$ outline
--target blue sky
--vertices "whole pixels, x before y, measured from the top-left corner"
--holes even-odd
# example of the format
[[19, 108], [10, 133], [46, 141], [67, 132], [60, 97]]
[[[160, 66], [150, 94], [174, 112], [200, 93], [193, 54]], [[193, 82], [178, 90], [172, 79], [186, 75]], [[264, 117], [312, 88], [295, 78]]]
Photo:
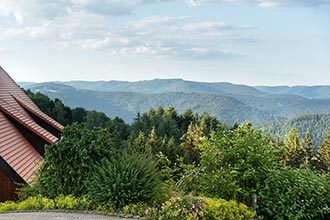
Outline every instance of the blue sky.
[[0, 0], [0, 65], [17, 81], [32, 81], [39, 82], [48, 81], [89, 80], [121, 80], [134, 81], [158, 78], [182, 78], [187, 80], [213, 82], [228, 82], [252, 85], [330, 85], [330, 0], [150, 0]]

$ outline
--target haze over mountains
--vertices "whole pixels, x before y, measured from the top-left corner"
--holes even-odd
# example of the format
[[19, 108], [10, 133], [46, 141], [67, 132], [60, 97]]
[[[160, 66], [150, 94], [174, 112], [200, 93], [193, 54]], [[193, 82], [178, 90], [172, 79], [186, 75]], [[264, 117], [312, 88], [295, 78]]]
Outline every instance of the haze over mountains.
[[330, 113], [330, 86], [302, 86], [292, 87], [282, 86], [278, 87], [262, 86], [254, 87], [243, 85], [239, 85], [228, 83], [211, 83], [187, 81], [180, 79], [157, 79], [137, 82], [115, 81], [99, 81], [93, 82], [81, 81], [38, 83], [20, 83], [20, 85], [30, 89], [35, 92], [40, 92], [45, 94], [52, 98], [58, 98], [71, 107], [83, 107], [90, 110], [95, 110], [105, 112], [108, 116], [113, 117], [119, 116], [128, 122], [132, 122], [137, 113], [147, 111], [152, 107], [156, 108], [160, 106], [166, 107], [172, 103], [180, 113], [186, 109], [190, 107], [193, 111], [200, 112], [206, 111], [215, 116], [221, 121], [225, 121], [230, 125], [236, 121], [241, 122], [247, 120], [251, 121], [255, 125], [260, 125], [272, 121], [277, 121], [305, 114], [313, 114]]

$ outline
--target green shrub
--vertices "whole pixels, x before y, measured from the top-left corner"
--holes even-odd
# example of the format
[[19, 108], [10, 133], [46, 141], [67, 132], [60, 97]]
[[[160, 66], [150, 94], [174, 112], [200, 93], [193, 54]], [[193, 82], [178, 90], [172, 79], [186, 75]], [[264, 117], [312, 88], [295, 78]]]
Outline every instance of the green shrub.
[[303, 219], [324, 219], [325, 215], [330, 213], [330, 192], [329, 188], [330, 183], [326, 177], [306, 169], [298, 169], [287, 167], [285, 167], [280, 169], [274, 170], [268, 173], [264, 185], [260, 186], [258, 198], [259, 212], [268, 219], [294, 219], [298, 220]]
[[145, 211], [150, 207], [146, 204], [142, 203], [138, 203], [136, 204], [132, 204], [124, 206], [121, 210], [121, 213], [125, 214], [129, 215], [128, 214], [136, 216], [141, 216], [145, 215]]
[[77, 198], [71, 195], [67, 196], [60, 195], [54, 199], [50, 199], [40, 195], [31, 197], [16, 203], [14, 202], [10, 202], [0, 203], [0, 212], [10, 211], [23, 210], [50, 210], [54, 209], [73, 210], [88, 210], [91, 208], [91, 204], [90, 200], [86, 197]]
[[54, 200], [57, 209], [76, 210], [87, 210], [91, 207], [91, 203], [89, 199], [87, 197], [83, 197], [77, 198], [71, 195], [66, 196], [62, 195], [59, 196], [54, 199]]
[[202, 150], [201, 159], [202, 171], [190, 184], [195, 192], [215, 198], [222, 198], [228, 200], [234, 200], [248, 204], [251, 202], [252, 195], [255, 194], [257, 186], [263, 182], [263, 178], [267, 171], [275, 166], [277, 159], [276, 153], [274, 149], [269, 143], [269, 138], [262, 135], [261, 130], [254, 131], [249, 123], [245, 123], [235, 129], [231, 130], [222, 130], [212, 133], [210, 138], [200, 146]]
[[251, 220], [256, 219], [256, 213], [252, 209], [248, 208], [245, 204], [239, 203], [236, 201], [227, 201], [223, 199], [216, 199], [206, 198], [205, 201], [205, 207], [203, 210], [203, 214], [201, 219], [206, 220]]
[[102, 158], [110, 158], [115, 152], [114, 142], [111, 137], [110, 133], [104, 129], [96, 129], [90, 130], [82, 125], [73, 124], [64, 128], [63, 137], [58, 143], [50, 146], [46, 146], [46, 150], [45, 157], [38, 176], [38, 189], [42, 195], [50, 198], [54, 198], [58, 195], [73, 195], [77, 197], [85, 195], [87, 191], [85, 183], [86, 179], [92, 170], [94, 162], [100, 162]]
[[53, 200], [43, 197], [39, 195], [39, 196], [34, 197], [30, 197], [25, 200], [21, 201], [22, 202], [17, 203], [17, 210], [34, 210], [49, 209], [53, 209], [55, 208], [55, 204]]
[[204, 199], [191, 196], [176, 196], [171, 198], [159, 206], [160, 207], [148, 208], [146, 209], [144, 214], [147, 219], [158, 220], [186, 220], [199, 219], [202, 214], [202, 210], [204, 207]]
[[1, 212], [12, 211], [17, 210], [17, 203], [11, 201], [7, 201], [3, 203], [0, 203], [0, 214]]
[[256, 219], [256, 212], [247, 207], [245, 204], [239, 203], [236, 201], [227, 201], [223, 199], [202, 198], [194, 197], [189, 195], [187, 196], [176, 196], [171, 198], [167, 201], [163, 203], [158, 207], [151, 208], [147, 208], [144, 213], [144, 218], [152, 220], [190, 220], [194, 219], [205, 220], [252, 220]]
[[155, 161], [153, 160], [152, 156], [146, 153], [131, 152], [123, 151], [122, 153], [114, 156], [112, 160], [103, 159], [101, 163], [96, 165], [93, 173], [88, 182], [88, 190], [94, 202], [104, 205], [108, 205], [110, 204], [115, 206], [115, 208], [119, 208], [129, 204], [140, 203], [151, 203], [156, 199], [162, 188]]

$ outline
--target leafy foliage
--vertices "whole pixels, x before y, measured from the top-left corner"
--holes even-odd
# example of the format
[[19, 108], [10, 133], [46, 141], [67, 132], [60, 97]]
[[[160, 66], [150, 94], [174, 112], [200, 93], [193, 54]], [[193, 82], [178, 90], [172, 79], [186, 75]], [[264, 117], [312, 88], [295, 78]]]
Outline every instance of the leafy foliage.
[[44, 161], [41, 167], [38, 180], [40, 189], [43, 195], [46, 195], [50, 197], [55, 197], [59, 194], [81, 196], [87, 192], [85, 181], [92, 170], [94, 163], [99, 162], [104, 158], [110, 158], [116, 149], [108, 131], [103, 129], [90, 130], [82, 125], [74, 124], [66, 127], [63, 132], [63, 137], [60, 142], [57, 143], [52, 146], [47, 146]]
[[68, 210], [87, 210], [91, 209], [92, 205], [91, 201], [86, 197], [77, 198], [71, 195], [66, 196], [60, 195], [55, 198], [56, 199], [51, 199], [44, 197], [40, 195], [36, 195], [38, 196], [33, 196], [26, 199], [17, 203], [8, 201], [4, 203], [0, 203], [0, 212], [24, 210], [51, 210], [55, 209]]
[[256, 191], [257, 186], [262, 183], [263, 178], [269, 169], [273, 168], [277, 160], [277, 155], [275, 150], [269, 143], [269, 138], [262, 135], [261, 131], [254, 131], [249, 123], [245, 123], [233, 130], [225, 129], [212, 134], [210, 139], [206, 140], [202, 146], [201, 164], [204, 171], [200, 176], [197, 183], [196, 190], [213, 197], [222, 198], [229, 200], [234, 199], [249, 204], [252, 196]]
[[258, 193], [259, 207], [259, 212], [265, 216], [268, 219], [280, 220], [285, 219], [325, 219], [325, 215], [330, 213], [329, 180], [324, 176], [315, 173], [307, 169], [296, 169], [289, 167], [284, 167], [282, 168], [273, 170], [267, 174], [264, 185], [260, 188]]
[[205, 198], [205, 207], [203, 210], [203, 215], [201, 219], [210, 220], [250, 220], [257, 219], [256, 217], [256, 213], [250, 208], [244, 204], [231, 200], [232, 201], [227, 201], [223, 199], [219, 199]]
[[147, 219], [174, 220], [190, 220], [194, 219], [207, 220], [251, 220], [256, 219], [256, 213], [245, 205], [241, 203], [234, 201], [227, 201], [223, 199], [214, 199], [210, 198], [196, 197], [189, 195], [183, 196], [173, 196], [168, 200], [163, 203], [158, 207], [150, 208], [145, 209], [144, 217]]

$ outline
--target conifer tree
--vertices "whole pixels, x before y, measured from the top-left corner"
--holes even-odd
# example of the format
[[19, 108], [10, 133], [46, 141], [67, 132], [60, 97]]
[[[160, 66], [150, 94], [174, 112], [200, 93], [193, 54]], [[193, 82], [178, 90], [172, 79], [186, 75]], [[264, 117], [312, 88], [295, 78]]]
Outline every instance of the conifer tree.
[[155, 127], [153, 127], [148, 137], [148, 141], [147, 139], [145, 147], [146, 151], [151, 153], [156, 154], [159, 152], [160, 148], [160, 142], [156, 133], [156, 131]]
[[274, 147], [277, 149], [280, 149], [283, 145], [283, 143], [279, 135], [277, 135], [275, 139]]
[[285, 164], [289, 165], [293, 167], [300, 167], [304, 162], [304, 153], [302, 145], [300, 143], [300, 138], [299, 136], [296, 128], [292, 128], [289, 132], [287, 136], [287, 139], [285, 143], [285, 156], [284, 160]]
[[131, 148], [140, 152], [144, 152], [145, 151], [146, 139], [144, 132], [140, 131], [137, 137], [133, 142], [133, 146]]
[[318, 149], [318, 157], [324, 171], [328, 173], [330, 170], [330, 131], [328, 131], [326, 135], [322, 141], [320, 146]]
[[303, 149], [304, 157], [304, 167], [306, 168], [310, 168], [312, 157], [313, 159], [313, 151], [314, 149], [309, 129], [308, 129], [305, 134]]
[[200, 126], [190, 123], [190, 124], [186, 133], [180, 138], [181, 142], [180, 146], [181, 148], [184, 152], [184, 159], [185, 163], [192, 163], [194, 162], [199, 163], [200, 157], [200, 153], [199, 144], [201, 144], [202, 139], [204, 135], [203, 128]]

